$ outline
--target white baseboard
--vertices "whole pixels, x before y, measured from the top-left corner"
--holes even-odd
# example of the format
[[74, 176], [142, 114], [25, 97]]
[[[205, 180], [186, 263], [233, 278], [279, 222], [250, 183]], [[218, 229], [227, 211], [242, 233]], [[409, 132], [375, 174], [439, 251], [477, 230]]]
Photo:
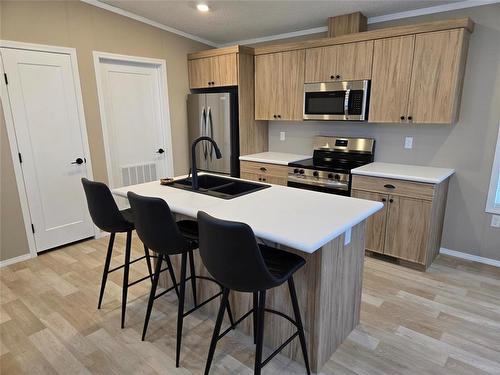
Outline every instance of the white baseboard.
[[2, 261], [0, 261], [0, 268], [7, 266], [23, 261], [30, 259], [33, 257], [30, 253], [23, 255], [12, 258]]
[[444, 248], [440, 248], [440, 253], [443, 254], [459, 258], [473, 261], [498, 267], [500, 267], [500, 261], [488, 258], [478, 256], [465, 253], [448, 249]]

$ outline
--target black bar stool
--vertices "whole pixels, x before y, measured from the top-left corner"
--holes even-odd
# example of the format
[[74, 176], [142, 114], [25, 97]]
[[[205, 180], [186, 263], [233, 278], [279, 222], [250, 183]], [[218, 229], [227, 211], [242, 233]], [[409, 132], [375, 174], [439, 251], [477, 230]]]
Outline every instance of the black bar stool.
[[[297, 336], [299, 337], [307, 374], [310, 374], [310, 370], [305, 338], [296, 292], [292, 275], [305, 264], [305, 260], [297, 255], [266, 246], [257, 244], [253, 231], [247, 224], [243, 223], [220, 220], [200, 211], [198, 214], [200, 254], [204, 264], [212, 276], [223, 285], [223, 296], [220, 306], [211, 342], [205, 369], [205, 375], [209, 374], [217, 342], [238, 324], [253, 313], [254, 333], [254, 340], [256, 347], [254, 374], [261, 374], [261, 369], [277, 354]], [[262, 362], [262, 354], [264, 330], [264, 318], [265, 312], [276, 314], [288, 320], [297, 327], [297, 331], [282, 344], [266, 359]], [[253, 309], [245, 314], [220, 335], [224, 312], [227, 305], [230, 290], [253, 293]], [[285, 282], [288, 283], [295, 319], [275, 310], [265, 308], [266, 296], [266, 290], [279, 286]]]
[[[158, 295], [156, 293], [162, 261], [166, 261], [170, 270], [171, 268], [170, 255], [181, 254], [181, 271], [178, 294], [179, 300], [177, 322], [176, 353], [176, 367], [179, 367], [183, 322], [185, 317], [216, 298], [222, 295], [222, 285], [212, 278], [196, 275], [194, 261], [193, 250], [198, 248], [198, 226], [196, 221], [188, 220], [175, 221], [168, 205], [163, 199], [141, 196], [129, 191], [128, 198], [134, 214], [136, 229], [138, 235], [145, 245], [157, 254], [157, 262], [154, 273], [152, 286], [149, 298], [142, 336], [144, 342], [154, 301], [161, 296], [174, 288], [177, 292], [177, 284], [174, 273], [170, 273], [173, 286]], [[213, 296], [200, 303], [197, 302], [196, 289], [196, 279], [203, 279], [215, 282], [221, 287], [221, 291]], [[189, 311], [184, 312], [185, 292], [185, 283], [191, 279], [194, 305]], [[188, 256], [190, 265], [190, 276], [186, 277], [187, 260]], [[234, 323], [229, 305], [228, 312], [232, 327]]]
[[[103, 231], [110, 233], [110, 236], [103, 273], [98, 304], [100, 310], [102, 302], [108, 274], [118, 270], [124, 268], [122, 292], [121, 328], [124, 328], [128, 288], [129, 287], [147, 279], [152, 279], [152, 270], [150, 256], [148, 249], [144, 246], [145, 255], [130, 262], [131, 252], [131, 240], [132, 232], [135, 227], [131, 209], [119, 210], [107, 185], [103, 183], [91, 181], [85, 178], [81, 178], [86, 197], [89, 211], [94, 224]], [[123, 265], [114, 268], [109, 270], [115, 237], [115, 233], [124, 233], [127, 232], [125, 255], [125, 261]], [[134, 263], [145, 258], [150, 275], [129, 283], [129, 266]]]

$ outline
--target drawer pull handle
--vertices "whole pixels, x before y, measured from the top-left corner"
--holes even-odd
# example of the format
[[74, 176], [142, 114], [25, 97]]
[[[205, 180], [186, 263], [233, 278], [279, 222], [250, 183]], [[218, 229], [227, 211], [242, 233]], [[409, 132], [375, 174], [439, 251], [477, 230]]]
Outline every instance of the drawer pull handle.
[[386, 198], [382, 198], [381, 200], [382, 202], [386, 202]]
[[390, 189], [395, 189], [396, 187], [394, 185], [390, 184], [385, 184], [384, 187]]
[[267, 171], [268, 170], [264, 167], [262, 167], [259, 169], [263, 172]]

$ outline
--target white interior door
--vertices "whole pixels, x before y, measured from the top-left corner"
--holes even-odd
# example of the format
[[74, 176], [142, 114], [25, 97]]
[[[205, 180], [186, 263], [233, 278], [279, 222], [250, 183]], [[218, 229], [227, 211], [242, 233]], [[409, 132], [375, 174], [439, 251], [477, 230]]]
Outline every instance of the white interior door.
[[36, 250], [41, 251], [95, 235], [94, 228], [89, 215], [80, 179], [89, 175], [89, 157], [84, 120], [79, 112], [78, 97], [80, 88], [75, 81], [71, 58], [69, 54], [2, 48], [0, 50], [8, 80], [7, 88], [19, 153], [22, 158], [21, 166], [31, 221], [34, 228]]
[[156, 180], [160, 178], [173, 175], [171, 155], [170, 133], [168, 115], [165, 107], [166, 97], [164, 93], [164, 81], [161, 76], [163, 73], [160, 65], [134, 61], [100, 57], [94, 60], [99, 65], [96, 69], [98, 80], [99, 92], [107, 161], [109, 182], [112, 187], [119, 187]]

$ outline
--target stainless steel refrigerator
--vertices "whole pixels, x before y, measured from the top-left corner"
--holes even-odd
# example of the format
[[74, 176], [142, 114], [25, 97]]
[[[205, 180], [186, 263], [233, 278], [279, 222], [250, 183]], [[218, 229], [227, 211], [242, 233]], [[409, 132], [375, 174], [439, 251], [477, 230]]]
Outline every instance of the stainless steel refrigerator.
[[196, 158], [197, 169], [201, 170], [229, 175], [239, 177], [239, 146], [238, 125], [237, 102], [237, 93], [228, 91], [230, 92], [202, 93], [189, 94], [187, 103], [188, 113], [188, 125], [189, 147], [195, 139], [201, 136], [207, 136], [213, 138], [219, 147], [222, 154], [222, 159], [216, 159], [215, 152], [212, 145], [208, 142], [202, 142], [197, 145]]

